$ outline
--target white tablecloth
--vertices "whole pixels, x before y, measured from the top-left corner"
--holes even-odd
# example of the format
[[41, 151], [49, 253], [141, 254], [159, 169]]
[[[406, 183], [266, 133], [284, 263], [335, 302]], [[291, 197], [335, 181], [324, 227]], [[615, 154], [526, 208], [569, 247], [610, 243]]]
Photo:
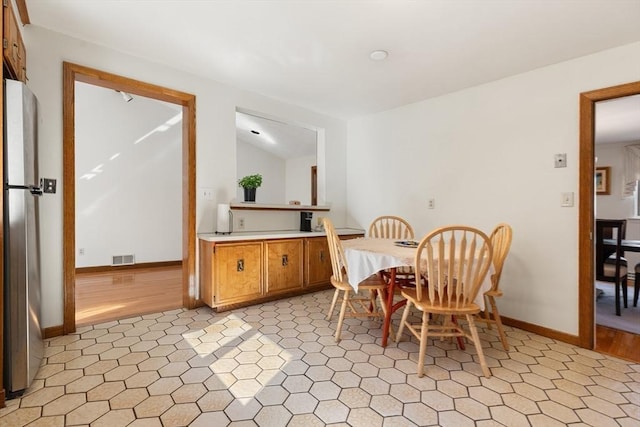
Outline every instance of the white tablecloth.
[[394, 244], [395, 240], [375, 238], [359, 238], [342, 241], [346, 260], [348, 266], [349, 282], [352, 287], [357, 290], [358, 284], [373, 274], [386, 269], [404, 266], [414, 266], [415, 248], [399, 247]]
[[[349, 280], [349, 284], [357, 291], [359, 283], [374, 274], [380, 271], [391, 268], [405, 266], [414, 266], [416, 249], [409, 247], [400, 247], [395, 244], [396, 239], [364, 238], [358, 238], [341, 241], [343, 246], [348, 269]], [[484, 310], [484, 299], [483, 294], [491, 288], [490, 276], [492, 268], [491, 267], [474, 301], [479, 306], [481, 310]]]

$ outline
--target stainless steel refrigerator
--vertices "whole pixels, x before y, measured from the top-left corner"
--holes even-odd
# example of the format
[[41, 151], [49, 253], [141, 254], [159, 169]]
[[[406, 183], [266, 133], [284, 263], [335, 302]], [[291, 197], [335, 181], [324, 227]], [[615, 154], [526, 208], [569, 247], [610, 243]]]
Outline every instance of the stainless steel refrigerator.
[[29, 88], [20, 81], [5, 80], [4, 85], [4, 204], [3, 208], [4, 242], [4, 387], [9, 397], [19, 394], [29, 387], [37, 372], [43, 356], [43, 344], [40, 324], [41, 296], [38, 211], [38, 197], [44, 192], [55, 192], [55, 180], [38, 180], [37, 135], [37, 100]]

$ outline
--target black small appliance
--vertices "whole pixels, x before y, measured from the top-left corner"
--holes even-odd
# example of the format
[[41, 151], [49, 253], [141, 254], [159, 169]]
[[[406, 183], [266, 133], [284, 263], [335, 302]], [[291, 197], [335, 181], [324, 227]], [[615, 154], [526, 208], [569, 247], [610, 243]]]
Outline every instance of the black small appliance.
[[312, 220], [313, 212], [304, 211], [300, 211], [300, 231], [303, 231], [308, 232], [312, 231]]

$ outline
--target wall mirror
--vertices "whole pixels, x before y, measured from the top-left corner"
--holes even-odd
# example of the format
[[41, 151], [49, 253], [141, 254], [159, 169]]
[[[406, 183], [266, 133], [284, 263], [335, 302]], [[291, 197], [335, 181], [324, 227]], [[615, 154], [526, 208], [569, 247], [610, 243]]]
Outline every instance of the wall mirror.
[[[321, 143], [318, 130], [311, 127], [290, 122], [259, 113], [237, 109], [236, 117], [237, 180], [247, 175], [262, 174], [263, 182], [256, 195], [256, 204], [287, 204], [291, 201], [298, 201], [303, 205], [313, 205], [322, 204], [322, 185], [317, 176], [324, 176], [318, 169], [319, 147]], [[237, 202], [244, 202], [243, 189], [238, 187], [236, 197]]]

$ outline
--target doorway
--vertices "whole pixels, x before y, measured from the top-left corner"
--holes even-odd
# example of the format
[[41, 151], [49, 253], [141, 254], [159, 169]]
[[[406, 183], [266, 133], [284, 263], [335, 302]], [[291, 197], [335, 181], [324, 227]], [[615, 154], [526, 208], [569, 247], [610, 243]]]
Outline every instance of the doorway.
[[142, 96], [178, 105], [182, 108], [182, 223], [182, 305], [187, 308], [196, 307], [195, 292], [195, 96], [181, 92], [66, 62], [63, 65], [64, 80], [63, 85], [63, 162], [64, 166], [63, 185], [63, 207], [64, 211], [63, 230], [64, 316], [63, 325], [63, 334], [73, 333], [76, 328], [75, 286], [76, 280], [76, 227], [75, 220], [76, 216], [75, 125], [75, 82], [81, 82], [114, 90], [133, 95]]
[[591, 349], [595, 348], [595, 294], [594, 247], [595, 195], [594, 177], [595, 171], [595, 145], [594, 140], [595, 118], [595, 106], [596, 102], [633, 95], [640, 94], [640, 81], [627, 84], [580, 93], [580, 127], [579, 150], [579, 204], [578, 221], [579, 267], [578, 277], [579, 285], [579, 344], [583, 347]]

